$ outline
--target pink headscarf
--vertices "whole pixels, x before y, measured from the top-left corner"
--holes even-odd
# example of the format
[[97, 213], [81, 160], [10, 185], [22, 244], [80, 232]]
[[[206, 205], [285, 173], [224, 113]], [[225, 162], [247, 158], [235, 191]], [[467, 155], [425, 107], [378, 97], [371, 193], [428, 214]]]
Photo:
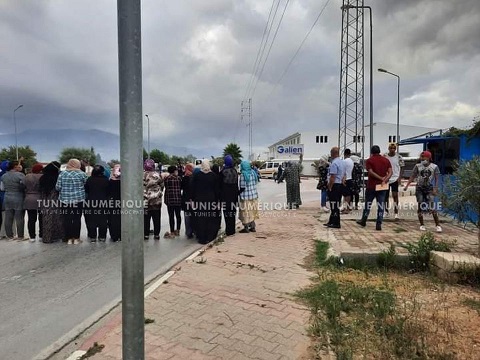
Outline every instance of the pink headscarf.
[[144, 170], [147, 171], [154, 171], [155, 169], [155, 163], [153, 159], [146, 159], [144, 163]]
[[110, 178], [112, 180], [120, 180], [121, 172], [121, 168], [120, 164], [115, 164], [112, 171]]
[[191, 163], [189, 163], [185, 165], [185, 176], [189, 176], [193, 174], [194, 169], [194, 165]]

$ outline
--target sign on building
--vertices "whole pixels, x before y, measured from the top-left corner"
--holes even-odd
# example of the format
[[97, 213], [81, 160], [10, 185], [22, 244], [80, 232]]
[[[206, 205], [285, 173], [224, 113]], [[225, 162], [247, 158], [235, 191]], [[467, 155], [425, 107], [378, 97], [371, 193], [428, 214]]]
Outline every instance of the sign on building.
[[304, 150], [304, 145], [302, 144], [297, 144], [295, 145], [278, 145], [276, 148], [276, 153], [278, 157], [287, 156], [299, 155], [303, 154]]

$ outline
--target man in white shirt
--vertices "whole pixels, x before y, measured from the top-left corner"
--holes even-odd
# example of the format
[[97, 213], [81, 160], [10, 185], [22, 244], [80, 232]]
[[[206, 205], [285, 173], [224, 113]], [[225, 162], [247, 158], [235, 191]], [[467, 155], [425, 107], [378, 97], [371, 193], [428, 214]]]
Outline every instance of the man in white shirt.
[[396, 152], [397, 148], [396, 143], [391, 143], [388, 149], [388, 153], [384, 156], [390, 161], [392, 168], [392, 175], [389, 180], [389, 190], [387, 193], [385, 201], [386, 205], [386, 210], [385, 216], [388, 216], [390, 207], [389, 206], [389, 194], [391, 190], [392, 195], [394, 202], [394, 209], [395, 219], [399, 219], [398, 210], [399, 202], [399, 198], [398, 194], [403, 174], [404, 161], [401, 155]]
[[344, 190], [343, 188], [343, 193], [345, 205], [342, 211], [342, 214], [347, 214], [351, 212], [352, 208], [352, 203], [353, 189], [354, 185], [353, 183], [352, 174], [354, 166], [354, 162], [351, 158], [351, 150], [347, 148], [344, 151], [344, 160], [343, 160], [345, 171], [345, 176], [343, 180]]

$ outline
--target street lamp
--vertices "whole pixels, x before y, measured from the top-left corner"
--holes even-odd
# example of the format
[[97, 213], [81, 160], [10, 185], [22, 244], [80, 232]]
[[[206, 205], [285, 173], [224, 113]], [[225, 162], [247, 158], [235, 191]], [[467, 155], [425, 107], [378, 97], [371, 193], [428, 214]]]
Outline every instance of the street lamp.
[[17, 127], [15, 113], [18, 110], [23, 107], [23, 104], [21, 104], [13, 111], [13, 115], [15, 131], [15, 140], [16, 154], [16, 158], [17, 162], [19, 159], [18, 148], [18, 144]]
[[370, 122], [369, 126], [370, 126], [369, 132], [370, 142], [370, 150], [373, 146], [373, 33], [372, 14], [372, 10], [370, 6], [343, 5], [341, 8], [342, 10], [357, 9], [361, 8], [364, 9], [369, 9], [370, 19]]
[[393, 73], [386, 70], [382, 68], [379, 68], [378, 71], [381, 72], [389, 74], [396, 77], [397, 79], [397, 120], [396, 137], [396, 141], [397, 145], [400, 141], [399, 130], [399, 115], [400, 95], [400, 79], [399, 75]]
[[146, 157], [150, 158], [150, 123], [148, 114], [146, 114], [147, 122], [147, 150], [148, 156]]

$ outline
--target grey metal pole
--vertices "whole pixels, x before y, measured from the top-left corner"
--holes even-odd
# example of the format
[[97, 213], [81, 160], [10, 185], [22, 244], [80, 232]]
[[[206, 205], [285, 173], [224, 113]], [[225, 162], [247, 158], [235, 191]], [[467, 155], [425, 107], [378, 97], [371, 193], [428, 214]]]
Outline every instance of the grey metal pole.
[[378, 71], [381, 72], [389, 74], [397, 78], [397, 117], [396, 136], [396, 141], [397, 145], [400, 141], [399, 128], [399, 118], [400, 98], [400, 76], [396, 74], [382, 68], [379, 68]]
[[150, 158], [150, 123], [148, 114], [146, 114], [147, 122], [147, 150], [147, 158]]
[[121, 235], [122, 243], [122, 356], [124, 360], [143, 360], [145, 355], [144, 348], [144, 273], [143, 224], [143, 186], [142, 182], [143, 174], [142, 162], [143, 154], [142, 72], [141, 57], [141, 0], [117, 0], [118, 32], [119, 79], [120, 125], [120, 157], [122, 165], [121, 195], [122, 203], [122, 231]]
[[400, 76], [396, 75], [397, 77], [397, 134], [396, 141], [398, 145], [400, 141], [399, 127], [399, 123], [400, 121], [399, 119], [400, 101]]
[[364, 8], [368, 8], [369, 9], [370, 19], [370, 133], [369, 131], [370, 139], [370, 150], [373, 146], [373, 31], [372, 14], [372, 10], [370, 6], [364, 6]]
[[16, 158], [17, 162], [19, 160], [18, 145], [18, 136], [17, 131], [16, 114], [15, 116], [16, 111], [23, 107], [23, 103], [22, 105], [19, 105], [13, 112], [14, 125], [15, 133], [15, 142], [16, 154]]
[[14, 110], [13, 115], [14, 119], [14, 123], [15, 139], [16, 158], [17, 162], [19, 160], [18, 149], [18, 142], [17, 129], [16, 118], [15, 114], [16, 110]]

